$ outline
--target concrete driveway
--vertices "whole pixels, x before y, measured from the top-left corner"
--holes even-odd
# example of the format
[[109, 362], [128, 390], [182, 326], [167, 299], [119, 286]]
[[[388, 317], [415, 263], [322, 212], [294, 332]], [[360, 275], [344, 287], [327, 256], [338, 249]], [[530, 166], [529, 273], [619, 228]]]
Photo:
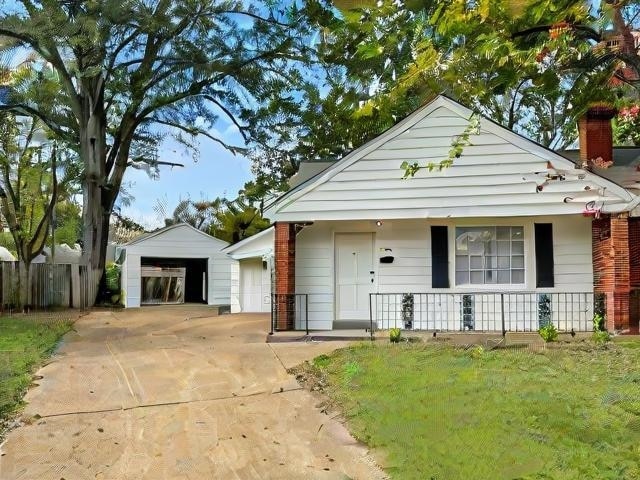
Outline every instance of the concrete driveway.
[[269, 320], [266, 315], [216, 315], [214, 310], [201, 307], [151, 307], [131, 311], [95, 312], [78, 320], [75, 332], [68, 335], [56, 358], [37, 373], [43, 377], [27, 396], [25, 416], [33, 422], [12, 431], [0, 449], [0, 478], [33, 480], [124, 479], [285, 479], [289, 478], [364, 479], [385, 478], [364, 449], [352, 439], [341, 424], [316, 408], [317, 399], [298, 385], [285, 369], [341, 345], [335, 342], [312, 344], [265, 344]]

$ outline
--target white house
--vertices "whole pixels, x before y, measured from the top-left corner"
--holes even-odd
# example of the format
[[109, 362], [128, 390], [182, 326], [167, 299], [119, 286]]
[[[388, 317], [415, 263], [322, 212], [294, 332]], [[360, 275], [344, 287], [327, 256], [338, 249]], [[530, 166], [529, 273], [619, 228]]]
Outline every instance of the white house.
[[231, 313], [248, 312], [271, 312], [271, 279], [273, 260], [274, 228], [272, 227], [225, 248], [223, 252], [229, 255], [235, 261], [231, 263]]
[[193, 303], [204, 303], [210, 305], [230, 305], [231, 259], [221, 251], [229, 244], [213, 237], [185, 223], [181, 223], [164, 228], [138, 238], [126, 244], [121, 248], [120, 259], [122, 266], [122, 291], [126, 307], [137, 307], [147, 304]]
[[639, 310], [636, 292], [640, 285], [640, 223], [636, 220], [638, 183], [623, 186], [605, 178], [608, 172], [591, 166], [593, 160], [612, 158], [610, 120], [616, 112], [603, 107], [592, 108], [581, 122], [581, 162], [576, 163], [483, 117], [478, 131], [451, 167], [438, 171], [420, 170], [414, 178], [403, 180], [402, 162], [425, 164], [447, 158], [454, 137], [466, 131], [472, 111], [447, 97], [439, 96], [396, 125], [316, 175], [290, 190], [267, 207], [264, 215], [275, 223], [275, 322], [278, 330], [303, 328], [299, 305], [305, 304], [310, 329], [394, 327], [434, 330], [536, 330], [546, 322], [553, 322], [562, 330], [591, 330], [594, 313], [606, 315], [610, 330], [637, 331]]

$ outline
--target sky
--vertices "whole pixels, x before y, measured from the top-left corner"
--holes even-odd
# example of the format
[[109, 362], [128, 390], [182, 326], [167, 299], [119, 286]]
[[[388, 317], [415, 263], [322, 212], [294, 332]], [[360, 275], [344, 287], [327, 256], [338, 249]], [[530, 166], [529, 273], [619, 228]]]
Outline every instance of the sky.
[[[120, 212], [149, 229], [164, 226], [164, 222], [153, 209], [161, 198], [166, 204], [170, 213], [181, 199], [213, 199], [219, 196], [225, 196], [231, 199], [235, 198], [239, 189], [252, 177], [249, 160], [239, 155], [233, 155], [216, 142], [205, 137], [200, 137], [200, 148], [194, 160], [194, 154], [172, 140], [165, 141], [160, 149], [160, 160], [184, 164], [184, 168], [161, 166], [159, 179], [151, 179], [145, 171], [129, 168], [125, 174], [124, 180], [127, 189], [134, 199], [130, 206], [122, 206]], [[214, 129], [209, 132], [229, 144], [242, 145], [242, 140], [236, 128], [228, 125], [221, 124], [219, 129]]]

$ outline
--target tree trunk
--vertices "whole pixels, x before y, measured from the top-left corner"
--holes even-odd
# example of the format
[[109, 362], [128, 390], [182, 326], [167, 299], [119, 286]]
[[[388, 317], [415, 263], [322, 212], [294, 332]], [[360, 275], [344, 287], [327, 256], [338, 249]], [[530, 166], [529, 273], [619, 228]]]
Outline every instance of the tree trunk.
[[89, 301], [92, 306], [95, 302], [100, 280], [104, 272], [110, 210], [105, 210], [105, 197], [109, 197], [108, 192], [104, 192], [105, 183], [106, 137], [106, 126], [107, 122], [104, 106], [104, 90], [102, 78], [98, 77], [83, 82], [82, 103], [82, 116], [79, 127], [80, 137], [80, 153], [84, 164], [85, 176], [83, 184], [83, 260], [88, 269], [90, 292]]
[[19, 306], [22, 310], [24, 312], [28, 311], [31, 306], [30, 269], [31, 266], [30, 261], [20, 260], [19, 263], [18, 288], [18, 300]]

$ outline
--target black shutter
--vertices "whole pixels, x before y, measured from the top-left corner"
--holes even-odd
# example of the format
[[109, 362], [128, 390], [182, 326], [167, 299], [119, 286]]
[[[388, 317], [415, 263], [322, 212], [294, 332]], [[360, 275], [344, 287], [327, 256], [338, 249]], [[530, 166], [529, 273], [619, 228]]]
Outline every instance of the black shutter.
[[554, 287], [554, 266], [553, 241], [552, 224], [548, 223], [535, 223], [535, 246], [536, 268], [536, 287]]
[[431, 240], [432, 262], [432, 288], [449, 288], [449, 270], [448, 247], [448, 232], [446, 226], [431, 226]]

